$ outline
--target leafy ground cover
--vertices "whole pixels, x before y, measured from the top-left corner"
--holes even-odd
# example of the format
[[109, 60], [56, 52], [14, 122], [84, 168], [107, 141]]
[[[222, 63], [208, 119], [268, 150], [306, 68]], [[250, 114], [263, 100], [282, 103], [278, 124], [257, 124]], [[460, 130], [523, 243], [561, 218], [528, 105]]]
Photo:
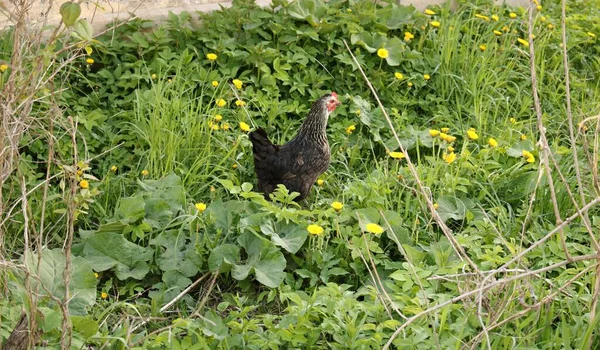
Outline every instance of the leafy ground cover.
[[[50, 347], [179, 348], [427, 348], [593, 348], [597, 347], [599, 191], [597, 158], [598, 146], [600, 3], [567, 2], [565, 37], [561, 34], [561, 5], [532, 3], [529, 8], [494, 7], [488, 2], [462, 2], [456, 10], [434, 6], [423, 13], [391, 3], [304, 0], [292, 2], [276, 1], [266, 9], [241, 0], [231, 8], [206, 14], [173, 13], [163, 25], [134, 19], [95, 37], [72, 3], [60, 9], [65, 23], [45, 39], [44, 45], [22, 35], [19, 26], [7, 30], [0, 43], [0, 80], [3, 120], [2, 182], [0, 238], [0, 342], [6, 342], [23, 312], [28, 315], [29, 327], [41, 331], [30, 339]], [[328, 130], [333, 162], [307, 200], [297, 205], [284, 189], [269, 202], [253, 190], [254, 176], [248, 130], [261, 125], [277, 143], [292, 138], [315, 98], [335, 90], [344, 102], [331, 118]], [[380, 107], [360, 69], [381, 100]]]

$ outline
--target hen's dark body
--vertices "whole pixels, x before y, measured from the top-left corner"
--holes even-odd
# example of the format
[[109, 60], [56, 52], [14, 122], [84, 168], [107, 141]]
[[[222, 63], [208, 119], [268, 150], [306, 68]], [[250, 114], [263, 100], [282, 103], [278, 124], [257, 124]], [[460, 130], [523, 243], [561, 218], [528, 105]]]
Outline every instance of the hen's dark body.
[[266, 199], [281, 183], [291, 192], [297, 192], [301, 194], [294, 200], [299, 201], [307, 197], [314, 183], [320, 175], [326, 171], [330, 162], [330, 151], [326, 133], [327, 122], [329, 115], [339, 103], [336, 93], [332, 93], [322, 97], [314, 103], [304, 123], [295, 137], [289, 142], [281, 146], [275, 145], [270, 142], [266, 132], [261, 128], [250, 133], [249, 137], [253, 145], [253, 150], [255, 169], [258, 179], [258, 189], [265, 194]]

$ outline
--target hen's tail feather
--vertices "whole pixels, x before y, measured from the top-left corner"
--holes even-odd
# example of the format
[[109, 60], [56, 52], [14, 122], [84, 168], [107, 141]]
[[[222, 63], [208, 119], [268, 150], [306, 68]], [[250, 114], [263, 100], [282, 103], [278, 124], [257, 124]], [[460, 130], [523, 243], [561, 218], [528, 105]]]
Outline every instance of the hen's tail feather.
[[264, 161], [268, 155], [273, 154], [277, 151], [277, 147], [268, 139], [268, 136], [264, 129], [258, 127], [258, 129], [249, 133], [249, 138], [253, 145], [253, 151], [255, 162]]

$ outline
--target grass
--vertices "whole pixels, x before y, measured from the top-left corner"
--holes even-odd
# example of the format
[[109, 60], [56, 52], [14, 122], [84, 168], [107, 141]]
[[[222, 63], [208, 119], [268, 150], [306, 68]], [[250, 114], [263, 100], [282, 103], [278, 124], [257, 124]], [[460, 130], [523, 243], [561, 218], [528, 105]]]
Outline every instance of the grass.
[[[203, 22], [197, 25], [188, 14], [173, 15], [159, 27], [140, 21], [122, 24], [113, 32], [92, 41], [73, 36], [54, 48], [54, 36], [40, 50], [61, 53], [58, 60], [37, 61], [33, 46], [10, 44], [23, 39], [9, 35], [0, 41], [0, 64], [10, 63], [0, 77], [3, 125], [9, 125], [20, 117], [28, 124], [16, 134], [0, 134], [1, 143], [19, 152], [15, 163], [2, 152], [2, 166], [8, 170], [2, 184], [0, 236], [0, 285], [6, 297], [0, 298], [0, 342], [6, 342], [26, 300], [26, 315], [48, 346], [75, 347], [322, 348], [595, 348], [597, 323], [598, 202], [596, 116], [598, 110], [597, 41], [599, 11], [574, 2], [566, 9], [571, 106], [568, 112], [560, 34], [561, 9], [550, 3], [528, 19], [527, 10], [466, 3], [453, 12], [443, 7], [431, 8], [436, 14], [421, 14], [392, 5], [366, 3], [302, 1], [264, 9], [242, 1], [230, 9], [200, 15]], [[308, 199], [297, 206], [286, 191], [279, 191], [271, 203], [255, 192], [251, 145], [239, 122], [266, 128], [273, 140], [281, 144], [293, 137], [314, 98], [335, 89], [344, 101], [332, 116], [328, 127], [332, 164]], [[517, 41], [528, 37], [528, 25], [533, 25], [535, 61], [531, 72], [529, 47]], [[533, 98], [531, 81], [536, 77], [540, 103]], [[323, 228], [323, 234], [308, 234], [309, 224]], [[378, 48], [388, 49], [389, 58], [377, 57]], [[391, 152], [401, 151], [409, 159], [394, 159]], [[449, 142], [436, 133], [441, 131], [457, 138]], [[243, 81], [241, 90], [230, 83], [234, 78]], [[539, 146], [542, 133], [547, 136], [547, 148]], [[330, 205], [336, 200], [344, 204], [338, 212]], [[27, 92], [21, 101], [13, 86]], [[369, 233], [376, 223], [384, 233]], [[69, 275], [54, 266], [71, 268]], [[371, 83], [382, 105], [367, 86]], [[16, 63], [10, 57], [28, 57]], [[415, 38], [403, 41], [408, 31]]]

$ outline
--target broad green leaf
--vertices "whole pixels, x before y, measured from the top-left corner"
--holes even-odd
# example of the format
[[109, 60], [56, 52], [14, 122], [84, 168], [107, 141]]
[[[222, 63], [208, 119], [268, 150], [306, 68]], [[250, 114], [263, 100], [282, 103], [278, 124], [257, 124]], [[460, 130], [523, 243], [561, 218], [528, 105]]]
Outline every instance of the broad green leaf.
[[403, 27], [409, 23], [413, 23], [412, 18], [415, 14], [417, 12], [415, 7], [411, 6], [398, 6], [394, 4], [391, 4], [387, 6], [378, 10], [377, 13], [378, 20], [376, 23], [377, 28], [385, 31], [388, 30], [398, 29]]
[[140, 194], [136, 196], [132, 197], [121, 198], [118, 203], [117, 208], [114, 215], [114, 219], [119, 221], [124, 224], [129, 224], [134, 223], [144, 218], [146, 214], [145, 205], [144, 200]]
[[[97, 281], [93, 273], [92, 268], [93, 264], [84, 258], [75, 256], [72, 259], [71, 274], [69, 282], [69, 298], [68, 307], [71, 314], [76, 315], [85, 315], [87, 312], [87, 308], [95, 304], [96, 296], [96, 285]], [[39, 281], [36, 279], [30, 279], [34, 289], [44, 296], [48, 291], [55, 297], [64, 301], [65, 295], [64, 273], [66, 264], [65, 256], [61, 249], [43, 250], [39, 264]], [[31, 253], [27, 255], [27, 259], [25, 263], [30, 271], [37, 272], [38, 260], [38, 254]], [[43, 287], [39, 286], [40, 282]]]
[[283, 222], [273, 225], [273, 222], [269, 220], [261, 225], [261, 231], [266, 235], [271, 237], [271, 240], [274, 244], [283, 248], [294, 255], [302, 246], [308, 237], [305, 227], [292, 223], [285, 223]]
[[240, 249], [238, 246], [231, 244], [223, 244], [213, 249], [208, 259], [208, 263], [209, 269], [213, 273], [217, 271], [225, 272], [229, 270], [232, 265], [238, 263], [240, 260]]
[[351, 43], [363, 46], [368, 52], [372, 53], [376, 52], [379, 48], [384, 48], [387, 41], [387, 37], [381, 35], [376, 33], [375, 34], [365, 31], [359, 34], [351, 34]]
[[81, 8], [78, 3], [70, 2], [64, 2], [61, 6], [59, 11], [63, 21], [67, 27], [73, 26], [79, 17], [81, 13]]
[[78, 19], [74, 26], [74, 32], [81, 40], [90, 41], [93, 39], [93, 29], [90, 23], [90, 22], [85, 19]]
[[97, 321], [89, 317], [71, 315], [70, 319], [72, 323], [74, 331], [82, 335], [84, 339], [88, 339], [93, 336], [97, 333], [99, 329], [99, 325]]
[[254, 264], [254, 270], [257, 280], [268, 287], [275, 288], [279, 286], [285, 277], [285, 273], [284, 270], [286, 266], [286, 260], [282, 253], [275, 246], [269, 245], [261, 252], [261, 260], [260, 260]]
[[122, 235], [109, 232], [103, 232], [95, 235], [85, 242], [83, 250], [83, 255], [91, 264], [95, 271], [105, 271], [113, 268], [117, 277], [122, 280], [129, 278], [142, 279], [149, 271], [149, 267], [146, 262], [150, 260], [153, 254], [152, 250], [137, 245], [126, 240]]

